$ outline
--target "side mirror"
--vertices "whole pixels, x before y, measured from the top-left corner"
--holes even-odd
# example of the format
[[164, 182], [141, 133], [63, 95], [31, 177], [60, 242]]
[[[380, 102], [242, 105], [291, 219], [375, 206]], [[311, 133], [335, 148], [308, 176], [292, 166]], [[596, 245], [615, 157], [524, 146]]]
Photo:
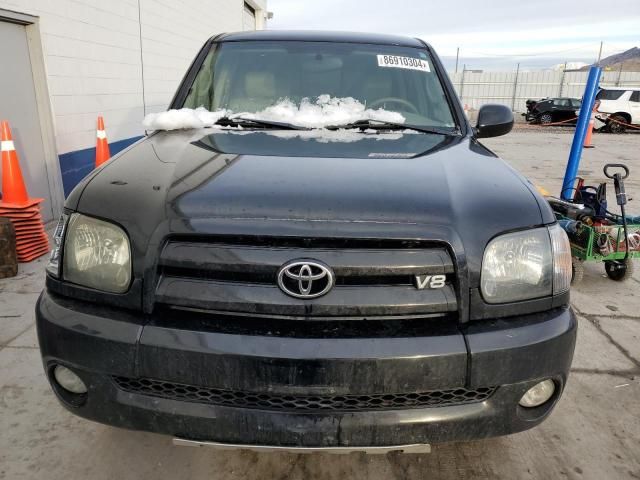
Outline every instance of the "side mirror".
[[498, 104], [488, 104], [481, 107], [479, 111], [476, 129], [478, 138], [484, 138], [495, 137], [507, 134], [512, 130], [514, 122], [513, 112], [508, 107]]

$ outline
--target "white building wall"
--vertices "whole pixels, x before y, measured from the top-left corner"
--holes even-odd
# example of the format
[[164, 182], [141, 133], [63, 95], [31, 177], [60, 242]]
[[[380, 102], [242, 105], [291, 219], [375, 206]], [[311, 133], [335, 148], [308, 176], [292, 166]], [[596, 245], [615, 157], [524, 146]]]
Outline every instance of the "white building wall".
[[[142, 135], [141, 121], [145, 113], [159, 111], [166, 108], [188, 66], [206, 39], [219, 32], [243, 30], [244, 0], [0, 0], [0, 8], [11, 10], [39, 17], [48, 84], [53, 111], [58, 155], [92, 147], [95, 142], [95, 119], [101, 113], [105, 118], [110, 143]], [[262, 27], [267, 0], [250, 0], [261, 19], [257, 25]], [[143, 97], [143, 73], [144, 77], [144, 102]]]
[[244, 1], [214, 0], [203, 1], [191, 0], [141, 0], [142, 51], [143, 55], [146, 108], [147, 113], [161, 111], [166, 108], [189, 65], [205, 41], [216, 32], [243, 30]]

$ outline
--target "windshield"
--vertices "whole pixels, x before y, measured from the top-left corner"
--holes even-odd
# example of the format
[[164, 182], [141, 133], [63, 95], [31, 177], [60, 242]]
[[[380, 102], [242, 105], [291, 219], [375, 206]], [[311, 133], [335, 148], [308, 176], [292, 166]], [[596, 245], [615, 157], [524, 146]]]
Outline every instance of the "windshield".
[[259, 112], [282, 102], [302, 103], [328, 97], [338, 99], [353, 98], [369, 109], [380, 109], [400, 113], [407, 125], [454, 128], [456, 125], [443, 89], [427, 50], [399, 46], [347, 43], [309, 42], [281, 42], [247, 41], [222, 43], [211, 49], [195, 79], [183, 106], [189, 108], [203, 107], [210, 111]]

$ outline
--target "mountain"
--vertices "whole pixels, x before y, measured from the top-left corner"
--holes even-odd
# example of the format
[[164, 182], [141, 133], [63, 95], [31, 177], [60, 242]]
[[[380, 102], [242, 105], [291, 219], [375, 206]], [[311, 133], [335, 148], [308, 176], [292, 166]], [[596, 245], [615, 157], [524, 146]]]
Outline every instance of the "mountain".
[[[640, 48], [634, 47], [622, 53], [612, 55], [604, 58], [597, 64], [604, 70], [609, 70], [618, 71], [622, 66], [622, 71], [640, 71]], [[584, 71], [589, 70], [590, 65], [580, 69]]]

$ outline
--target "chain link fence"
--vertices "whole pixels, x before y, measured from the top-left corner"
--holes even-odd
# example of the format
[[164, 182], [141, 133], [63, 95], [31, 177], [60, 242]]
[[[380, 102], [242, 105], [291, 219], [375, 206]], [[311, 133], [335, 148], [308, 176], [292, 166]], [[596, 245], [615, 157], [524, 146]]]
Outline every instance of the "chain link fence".
[[[588, 72], [569, 71], [501, 72], [481, 72], [466, 70], [461, 72], [449, 74], [462, 103], [467, 105], [472, 109], [477, 109], [484, 104], [491, 103], [498, 103], [511, 107], [514, 112], [526, 112], [526, 99], [537, 99], [547, 97], [564, 97], [581, 98], [585, 88]], [[640, 72], [605, 71], [601, 78], [600, 85], [604, 87], [629, 87], [640, 88]]]

